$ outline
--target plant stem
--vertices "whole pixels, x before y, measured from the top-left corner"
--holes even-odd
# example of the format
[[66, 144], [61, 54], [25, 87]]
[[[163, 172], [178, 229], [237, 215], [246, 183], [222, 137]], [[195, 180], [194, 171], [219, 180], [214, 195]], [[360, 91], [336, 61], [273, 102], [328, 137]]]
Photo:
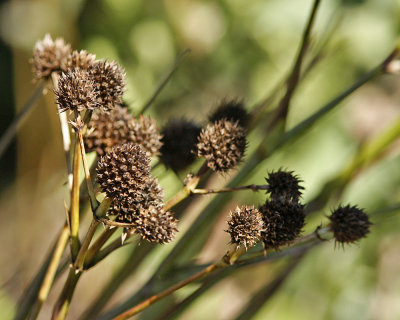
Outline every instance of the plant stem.
[[185, 56], [189, 53], [190, 53], [190, 49], [186, 49], [179, 55], [170, 70], [160, 84], [156, 90], [150, 98], [141, 109], [138, 113], [139, 114], [143, 114], [152, 104], [163, 89], [168, 82], [172, 77], [172, 76], [182, 62]]
[[61, 258], [67, 243], [69, 236], [69, 230], [67, 225], [65, 225], [62, 230], [59, 236], [48, 267], [44, 278], [41, 285], [34, 308], [31, 313], [29, 319], [35, 319], [38, 315], [42, 305], [46, 300], [47, 298], [54, 280], [57, 269]]
[[75, 140], [75, 144], [73, 150], [73, 161], [72, 166], [73, 174], [71, 194], [70, 215], [69, 221], [70, 225], [71, 253], [72, 261], [75, 261], [80, 247], [79, 232], [79, 227], [80, 221], [79, 217], [80, 191], [79, 175], [80, 169], [80, 150], [79, 146], [78, 141]]
[[63, 289], [54, 307], [52, 316], [51, 320], [61, 320], [65, 319], [66, 315], [67, 315], [72, 298], [77, 283], [82, 273], [80, 272], [76, 272], [76, 269], [71, 264], [68, 276]]
[[45, 82], [41, 81], [38, 85], [30, 99], [24, 105], [19, 113], [14, 119], [6, 130], [2, 136], [0, 140], [0, 159], [4, 153], [9, 145], [12, 141], [17, 132], [18, 127], [26, 120], [27, 116], [36, 104], [43, 94], [43, 90], [45, 86]]
[[107, 241], [115, 232], [118, 228], [111, 228], [107, 226], [103, 233], [98, 237], [94, 243], [87, 251], [87, 252], [84, 263], [84, 269], [88, 269], [88, 266], [92, 266], [92, 263], [95, 256], [100, 250], [101, 248]]

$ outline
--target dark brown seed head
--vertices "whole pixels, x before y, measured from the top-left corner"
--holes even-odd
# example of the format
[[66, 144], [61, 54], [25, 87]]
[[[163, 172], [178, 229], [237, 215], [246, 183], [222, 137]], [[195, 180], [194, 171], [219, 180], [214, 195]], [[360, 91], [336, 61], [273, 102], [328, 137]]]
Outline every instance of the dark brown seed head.
[[104, 155], [99, 161], [97, 169], [97, 179], [103, 192], [104, 192], [118, 204], [124, 204], [128, 208], [139, 202], [138, 195], [145, 190], [150, 178], [150, 160], [139, 145], [128, 143], [129, 144], [118, 145], [112, 148], [112, 150]]
[[238, 100], [223, 100], [215, 111], [211, 114], [209, 118], [210, 122], [215, 122], [219, 120], [225, 119], [229, 121], [234, 122], [238, 121], [239, 125], [246, 129], [249, 119], [249, 115], [246, 110], [242, 101]]
[[164, 244], [170, 242], [174, 237], [174, 235], [177, 231], [177, 220], [171, 211], [165, 212], [162, 208], [156, 207], [151, 207], [137, 215], [133, 223], [134, 227], [134, 232], [140, 234], [142, 238], [150, 242], [156, 242], [154, 243]]
[[197, 149], [196, 145], [198, 137], [202, 128], [195, 123], [184, 119], [175, 119], [168, 122], [161, 132], [163, 145], [160, 150], [161, 154], [161, 161], [169, 168], [170, 168], [176, 172], [183, 170], [192, 163], [196, 158], [195, 154]]
[[294, 201], [288, 201], [284, 199], [277, 199], [275, 200], [268, 201], [262, 206], [259, 209], [263, 217], [264, 225], [264, 229], [261, 234], [265, 248], [278, 248], [289, 243], [298, 237], [304, 225], [305, 218], [303, 205], [300, 204]]
[[90, 73], [93, 78], [95, 84], [95, 88], [99, 95], [98, 101], [104, 110], [110, 110], [116, 106], [122, 104], [122, 96], [124, 91], [125, 83], [124, 81], [125, 75], [123, 68], [119, 66], [116, 62], [102, 61], [97, 61], [91, 69]]
[[156, 155], [161, 145], [161, 136], [157, 129], [155, 121], [147, 117], [139, 116], [138, 120], [132, 116], [128, 109], [120, 106], [117, 106], [108, 113], [103, 112], [95, 113], [89, 123], [89, 129], [85, 139], [85, 144], [88, 152], [97, 151], [100, 156], [112, 149], [116, 145], [131, 142], [141, 146], [148, 156]]
[[298, 201], [302, 193], [301, 190], [305, 188], [299, 185], [301, 181], [298, 176], [295, 175], [293, 171], [285, 171], [280, 169], [279, 171], [269, 173], [266, 179], [268, 186], [267, 192], [271, 194], [271, 199], [285, 198], [293, 200]]
[[372, 223], [370, 222], [367, 214], [361, 209], [356, 206], [346, 205], [348, 206], [340, 206], [335, 210], [334, 210], [329, 218], [331, 222], [330, 227], [334, 235], [336, 242], [343, 243], [353, 243], [364, 237], [369, 233], [369, 229]]
[[68, 110], [72, 112], [74, 111], [93, 110], [99, 107], [98, 101], [98, 95], [95, 89], [93, 81], [90, 78], [88, 72], [78, 69], [70, 70], [62, 74], [58, 82], [58, 86], [55, 92], [60, 112], [63, 112]]
[[89, 53], [85, 50], [78, 51], [74, 50], [68, 57], [67, 62], [67, 68], [72, 70], [78, 68], [76, 69], [81, 69], [87, 71], [91, 70], [94, 66], [96, 62], [96, 58], [95, 55]]
[[157, 178], [148, 178], [143, 189], [137, 189], [135, 193], [130, 195], [123, 201], [114, 201], [112, 205], [106, 215], [111, 215], [116, 216], [116, 221], [126, 223], [132, 223], [135, 221], [135, 217], [151, 207], [163, 208], [164, 202], [164, 191], [158, 182]]
[[228, 230], [225, 231], [231, 235], [231, 243], [234, 243], [238, 245], [243, 244], [246, 248], [251, 247], [255, 245], [260, 241], [261, 233], [263, 229], [264, 225], [261, 213], [256, 209], [252, 206], [242, 206], [241, 208], [237, 207], [234, 211], [230, 213], [230, 219], [228, 222]]
[[225, 172], [234, 167], [239, 163], [244, 154], [246, 146], [246, 133], [243, 127], [239, 126], [237, 122], [234, 123], [226, 120], [221, 120], [211, 124], [207, 125], [207, 127], [201, 131], [198, 141], [197, 147], [198, 149], [197, 156], [206, 158], [208, 167], [217, 172]]
[[66, 44], [62, 38], [57, 38], [54, 42], [50, 35], [46, 34], [43, 40], [37, 41], [34, 48], [33, 53], [33, 71], [37, 79], [48, 78], [52, 72], [59, 72], [67, 70], [67, 59], [71, 52], [71, 48], [70, 44]]

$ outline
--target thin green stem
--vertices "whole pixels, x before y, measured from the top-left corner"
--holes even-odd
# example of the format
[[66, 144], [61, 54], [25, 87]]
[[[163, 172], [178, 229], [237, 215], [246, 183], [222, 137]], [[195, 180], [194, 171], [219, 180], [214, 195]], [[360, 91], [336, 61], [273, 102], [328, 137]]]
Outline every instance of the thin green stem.
[[80, 169], [80, 150], [78, 141], [76, 141], [73, 150], [73, 161], [72, 166], [73, 174], [71, 194], [70, 215], [69, 221], [70, 223], [70, 241], [72, 261], [75, 261], [77, 255], [80, 247], [79, 232], [79, 223], [80, 225], [79, 213], [80, 197], [79, 199], [80, 191], [79, 175]]
[[139, 114], [143, 114], [152, 104], [163, 89], [172, 77], [174, 73], [182, 62], [185, 56], [189, 53], [190, 53], [190, 49], [187, 49], [181, 53], [177, 58], [174, 64], [171, 69], [167, 74], [151, 97], [150, 98], [144, 105], [138, 113]]
[[107, 226], [106, 229], [96, 240], [90, 248], [88, 249], [84, 263], [84, 269], [88, 269], [90, 265], [91, 267], [95, 256], [100, 250], [102, 247], [109, 239], [115, 232], [118, 228], [111, 228]]
[[2, 136], [0, 140], [0, 159], [4, 153], [9, 145], [12, 141], [16, 134], [18, 129], [23, 123], [26, 120], [29, 113], [31, 111], [38, 101], [43, 95], [43, 90], [45, 85], [45, 81], [41, 81], [38, 85], [30, 99], [24, 105], [19, 113], [14, 119], [6, 130]]

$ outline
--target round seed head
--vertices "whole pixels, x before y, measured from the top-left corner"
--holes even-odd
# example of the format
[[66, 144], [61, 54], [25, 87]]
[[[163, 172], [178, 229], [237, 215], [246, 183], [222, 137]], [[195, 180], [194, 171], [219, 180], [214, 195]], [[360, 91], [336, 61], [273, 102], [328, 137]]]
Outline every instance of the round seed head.
[[246, 129], [249, 119], [249, 115], [244, 106], [243, 102], [238, 100], [223, 100], [215, 111], [211, 114], [209, 118], [210, 122], [215, 122], [219, 120], [225, 119], [229, 121], [234, 122], [238, 121], [239, 125]]
[[132, 129], [130, 131], [129, 141], [131, 141], [142, 146], [143, 150], [146, 151], [147, 155], [150, 156], [159, 155], [160, 153], [159, 151], [162, 145], [162, 135], [160, 134], [155, 120], [151, 120], [151, 118], [140, 115], [137, 119], [133, 120], [131, 124]]
[[266, 179], [268, 186], [267, 192], [271, 194], [271, 199], [284, 198], [291, 199], [295, 201], [298, 201], [302, 193], [303, 187], [299, 185], [301, 181], [298, 176], [295, 175], [293, 171], [285, 171], [281, 169], [277, 171], [269, 173]]
[[63, 112], [68, 110], [71, 112], [75, 111], [92, 110], [96, 109], [99, 105], [97, 101], [98, 97], [94, 85], [87, 72], [79, 69], [70, 70], [62, 74], [58, 82], [58, 86], [55, 92], [60, 112]]
[[162, 208], [164, 201], [164, 191], [158, 182], [157, 178], [149, 178], [146, 182], [143, 189], [137, 189], [135, 193], [130, 195], [123, 201], [114, 201], [106, 215], [111, 215], [116, 216], [116, 221], [126, 223], [133, 223], [138, 215], [147, 210], [151, 207]]
[[57, 38], [54, 42], [50, 35], [46, 34], [43, 40], [37, 41], [34, 47], [32, 63], [33, 63], [33, 71], [37, 79], [48, 78], [52, 72], [58, 72], [67, 70], [67, 59], [71, 52], [71, 48], [70, 44], [66, 44], [62, 38]]
[[91, 69], [90, 73], [93, 78], [95, 84], [95, 88], [99, 95], [98, 101], [102, 108], [107, 111], [112, 109], [117, 105], [122, 105], [122, 97], [125, 85], [124, 79], [125, 75], [123, 68], [119, 66], [116, 62], [102, 61], [97, 61]]
[[199, 136], [201, 129], [196, 123], [183, 119], [175, 119], [168, 122], [161, 132], [162, 136], [163, 136], [162, 141], [163, 144], [160, 150], [161, 154], [161, 161], [168, 167], [177, 172], [183, 170], [192, 163], [196, 158], [195, 154], [197, 147], [197, 137]]
[[103, 192], [110, 198], [114, 199], [115, 202], [120, 204], [124, 203], [127, 207], [131, 207], [133, 204], [138, 202], [138, 195], [145, 190], [150, 178], [150, 160], [140, 146], [129, 143], [128, 144], [118, 145], [114, 147], [100, 159], [97, 169], [97, 179]]
[[198, 141], [197, 147], [198, 149], [197, 155], [200, 157], [205, 157], [209, 168], [217, 172], [225, 172], [234, 167], [239, 163], [244, 154], [246, 146], [246, 133], [243, 127], [239, 126], [237, 121], [235, 123], [225, 120], [221, 120], [211, 124], [207, 125], [207, 127], [201, 131]]
[[95, 55], [89, 53], [85, 50], [81, 50], [81, 51], [74, 50], [68, 57], [67, 62], [67, 68], [72, 70], [78, 68], [76, 69], [81, 69], [87, 71], [92, 70], [90, 69], [94, 67], [96, 60], [96, 59]]
[[243, 244], [246, 248], [251, 247], [257, 244], [260, 240], [261, 232], [263, 229], [263, 222], [261, 213], [256, 209], [252, 206], [242, 206], [241, 208], [237, 207], [234, 211], [230, 213], [230, 219], [228, 222], [228, 230], [225, 231], [231, 235], [231, 243], [234, 243], [238, 245]]
[[111, 150], [112, 147], [116, 145], [131, 142], [140, 145], [149, 157], [156, 154], [161, 145], [161, 136], [158, 131], [155, 121], [147, 117], [139, 116], [138, 120], [132, 116], [128, 109], [121, 106], [117, 106], [108, 113], [102, 112], [94, 113], [89, 124], [89, 129], [85, 139], [85, 144], [88, 152], [97, 151], [100, 156]]
[[177, 220], [171, 211], [165, 212], [162, 208], [156, 207], [151, 207], [137, 215], [133, 223], [135, 232], [141, 235], [142, 238], [150, 242], [153, 242], [163, 244], [170, 242], [174, 237], [174, 235], [177, 231]]
[[364, 237], [369, 233], [369, 229], [372, 223], [370, 222], [367, 214], [361, 209], [356, 206], [346, 205], [348, 206], [340, 206], [335, 210], [334, 210], [329, 218], [331, 222], [330, 227], [334, 235], [336, 242], [343, 243], [353, 243]]
[[264, 205], [259, 208], [263, 218], [264, 224], [264, 229], [261, 234], [265, 248], [278, 248], [281, 246], [289, 243], [298, 237], [304, 225], [305, 215], [304, 216], [303, 206], [297, 202], [293, 201], [289, 201], [282, 199], [277, 199], [275, 200], [267, 201]]

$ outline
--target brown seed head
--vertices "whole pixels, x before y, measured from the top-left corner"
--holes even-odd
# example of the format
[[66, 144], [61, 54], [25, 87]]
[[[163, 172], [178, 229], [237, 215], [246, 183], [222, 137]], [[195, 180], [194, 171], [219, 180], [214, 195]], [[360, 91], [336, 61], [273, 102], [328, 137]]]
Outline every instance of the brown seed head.
[[115, 200], [106, 215], [111, 215], [116, 216], [116, 221], [126, 223], [133, 223], [138, 215], [152, 207], [162, 208], [164, 203], [164, 191], [158, 182], [157, 178], [149, 178], [146, 182], [143, 189], [137, 189], [135, 193], [129, 196], [129, 199], [126, 199], [122, 202], [116, 201]]
[[201, 131], [201, 127], [194, 123], [194, 122], [183, 119], [175, 119], [168, 122], [161, 132], [163, 136], [162, 140], [163, 144], [160, 150], [161, 154], [161, 161], [169, 168], [170, 168], [176, 172], [183, 170], [192, 163], [196, 158], [195, 154], [197, 149], [197, 139]]
[[211, 114], [209, 118], [210, 122], [215, 122], [219, 120], [225, 119], [229, 121], [234, 122], [238, 121], [239, 125], [246, 129], [249, 119], [249, 115], [246, 110], [242, 101], [238, 100], [223, 100], [219, 105], [215, 111]]
[[206, 158], [208, 167], [217, 172], [225, 172], [234, 167], [239, 163], [244, 154], [246, 146], [246, 132], [236, 121], [235, 123], [225, 120], [221, 120], [211, 124], [207, 125], [207, 127], [201, 131], [198, 141], [197, 147], [198, 149], [197, 156]]
[[228, 222], [228, 230], [225, 231], [231, 235], [231, 243], [234, 243], [238, 245], [243, 244], [246, 248], [251, 247], [257, 244], [260, 240], [261, 232], [263, 229], [264, 224], [263, 222], [261, 213], [256, 209], [252, 206], [242, 206], [241, 208], [237, 207], [234, 211], [230, 213], [230, 219]]
[[85, 144], [88, 152], [97, 151], [100, 156], [111, 150], [113, 146], [120, 144], [132, 142], [141, 146], [148, 156], [156, 155], [161, 145], [161, 136], [156, 126], [156, 122], [147, 117], [139, 116], [138, 120], [132, 116], [128, 109], [120, 106], [117, 106], [108, 113], [102, 112], [94, 113], [89, 124], [89, 129], [85, 139]]
[[340, 206], [335, 210], [334, 210], [329, 218], [331, 222], [330, 227], [334, 235], [336, 242], [343, 243], [353, 243], [366, 236], [370, 232], [369, 228], [372, 224], [369, 220], [368, 215], [361, 209], [356, 206], [346, 205], [348, 206]]
[[272, 199], [282, 198], [286, 198], [291, 200], [298, 201], [302, 193], [301, 190], [305, 188], [299, 185], [301, 181], [298, 176], [294, 175], [294, 171], [286, 171], [279, 169], [278, 171], [269, 173], [266, 179], [268, 186], [267, 192], [271, 194]]
[[171, 211], [165, 212], [162, 208], [156, 207], [151, 207], [145, 210], [135, 217], [136, 218], [133, 223], [135, 232], [141, 235], [142, 238], [150, 242], [153, 242], [163, 244], [170, 242], [174, 237], [174, 235], [177, 231], [177, 220]]
[[118, 204], [124, 204], [128, 208], [139, 202], [143, 199], [139, 197], [148, 185], [150, 177], [150, 160], [139, 145], [128, 143], [129, 144], [118, 145], [112, 148], [112, 150], [104, 155], [99, 161], [97, 169], [97, 179], [103, 192], [104, 192]]
[[81, 51], [74, 50], [68, 57], [67, 62], [67, 68], [72, 70], [77, 68], [80, 69], [87, 71], [91, 70], [94, 66], [96, 62], [96, 58], [95, 55], [89, 53], [85, 50], [81, 50]]
[[264, 205], [259, 208], [259, 210], [262, 214], [265, 228], [261, 233], [263, 243], [265, 248], [278, 248], [281, 246], [289, 243], [298, 237], [304, 225], [305, 218], [303, 205], [300, 204], [294, 201], [288, 201], [284, 199], [277, 199], [275, 200], [267, 201]]
[[70, 70], [62, 74], [58, 82], [58, 86], [55, 92], [60, 112], [68, 110], [72, 112], [75, 111], [92, 110], [96, 109], [99, 105], [97, 101], [99, 96], [96, 92], [93, 81], [90, 78], [87, 72], [79, 69], [74, 70]]
[[98, 101], [104, 110], [110, 110], [116, 106], [122, 104], [122, 96], [124, 91], [125, 83], [124, 81], [125, 75], [123, 68], [118, 65], [115, 61], [110, 62], [108, 61], [96, 61], [93, 67], [90, 71], [90, 73], [93, 78], [95, 84], [95, 88], [99, 95]]
[[62, 38], [57, 38], [54, 42], [50, 35], [46, 34], [43, 40], [37, 41], [34, 48], [33, 53], [33, 57], [32, 61], [33, 65], [33, 71], [37, 79], [48, 78], [52, 72], [58, 72], [67, 70], [67, 59], [71, 52], [71, 48], [70, 44], [66, 44]]

